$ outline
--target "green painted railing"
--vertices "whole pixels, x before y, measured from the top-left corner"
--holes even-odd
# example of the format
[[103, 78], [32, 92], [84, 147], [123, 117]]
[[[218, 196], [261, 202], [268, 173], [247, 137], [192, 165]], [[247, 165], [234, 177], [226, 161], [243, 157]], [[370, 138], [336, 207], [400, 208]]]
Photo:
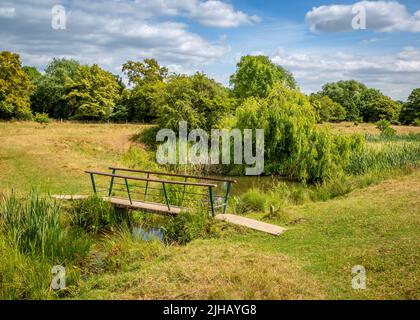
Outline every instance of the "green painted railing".
[[[181, 199], [178, 205], [182, 207], [186, 201], [192, 201], [190, 195], [208, 197], [210, 213], [214, 216], [219, 208], [222, 213], [226, 213], [232, 186], [237, 181], [230, 179], [216, 178], [188, 175], [158, 172], [111, 167], [111, 173], [107, 173], [92, 171], [86, 171], [90, 176], [94, 193], [106, 191], [107, 196], [111, 197], [116, 191], [125, 193], [131, 205], [135, 201], [149, 202], [147, 198], [158, 197], [163, 193], [163, 200], [169, 211], [171, 211], [171, 201], [169, 193], [181, 193]], [[218, 186], [214, 183], [192, 182], [189, 179], [209, 181], [212, 182], [223, 182], [226, 186], [226, 192], [222, 195], [215, 195], [214, 189]], [[102, 189], [98, 188], [97, 181], [94, 176], [108, 177], [110, 180], [108, 187]], [[184, 178], [182, 181], [153, 178], [151, 176], [177, 177]], [[138, 174], [145, 174], [145, 177], [123, 175], [117, 173], [118, 171]], [[192, 192], [186, 188], [189, 187], [194, 190], [200, 188], [207, 188], [207, 193]], [[182, 187], [181, 190], [168, 190], [168, 186], [173, 186]], [[133, 200], [133, 194], [141, 194], [143, 199]], [[144, 192], [136, 192], [132, 190], [143, 187]], [[218, 199], [222, 203], [217, 206], [214, 199]], [[139, 185], [134, 183], [137, 182], [145, 182], [145, 185]], [[116, 189], [115, 185], [121, 185], [123, 189]], [[159, 188], [153, 187], [153, 184], [162, 185]], [[152, 193], [152, 190], [158, 190], [160, 194]], [[203, 203], [201, 197], [197, 202]], [[118, 180], [123, 180], [124, 183], [118, 183]]]

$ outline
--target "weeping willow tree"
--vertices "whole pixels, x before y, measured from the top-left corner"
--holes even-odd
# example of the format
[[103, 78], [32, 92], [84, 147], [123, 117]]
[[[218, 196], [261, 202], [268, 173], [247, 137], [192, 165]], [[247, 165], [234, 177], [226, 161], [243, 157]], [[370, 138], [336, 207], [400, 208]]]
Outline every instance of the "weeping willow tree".
[[236, 114], [238, 127], [242, 129], [264, 129], [265, 143], [265, 153], [264, 157], [265, 163], [264, 174], [280, 174], [296, 180], [308, 182], [319, 182], [343, 174], [345, 167], [349, 160], [352, 153], [360, 151], [363, 146], [363, 137], [355, 135], [334, 135], [326, 129], [321, 129], [316, 126], [316, 112], [307, 97], [298, 91], [277, 84], [270, 92], [266, 98], [249, 98], [238, 108]]

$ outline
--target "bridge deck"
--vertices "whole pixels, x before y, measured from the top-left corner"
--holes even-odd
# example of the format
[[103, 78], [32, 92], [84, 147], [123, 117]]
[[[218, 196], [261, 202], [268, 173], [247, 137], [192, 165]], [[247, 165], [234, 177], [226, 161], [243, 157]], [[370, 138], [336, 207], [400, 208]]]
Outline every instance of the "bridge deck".
[[[128, 199], [117, 197], [108, 197], [104, 196], [102, 199], [109, 202], [118, 207], [144, 211], [156, 213], [172, 215], [176, 215], [180, 213], [182, 208], [175, 206], [171, 206], [169, 211], [168, 206], [161, 204], [148, 202], [138, 201], [133, 200], [131, 203]], [[80, 195], [53, 195], [52, 197], [57, 199], [64, 200], [79, 200], [88, 198], [90, 196]]]

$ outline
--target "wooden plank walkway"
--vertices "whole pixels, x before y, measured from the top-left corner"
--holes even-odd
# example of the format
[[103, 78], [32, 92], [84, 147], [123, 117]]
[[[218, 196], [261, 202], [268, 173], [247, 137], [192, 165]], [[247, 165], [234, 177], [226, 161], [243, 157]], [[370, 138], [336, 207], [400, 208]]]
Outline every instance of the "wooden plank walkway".
[[278, 236], [279, 235], [286, 231], [286, 229], [281, 227], [252, 219], [236, 215], [226, 214], [218, 214], [215, 218], [222, 221], [226, 221], [226, 222], [263, 232]]
[[[162, 214], [175, 215], [179, 214], [181, 212], [181, 208], [176, 206], [170, 206], [170, 211], [167, 206], [162, 204], [148, 202], [138, 201], [133, 200], [131, 204], [128, 199], [116, 197], [106, 197], [105, 195], [102, 199], [109, 202], [118, 207], [144, 211]], [[56, 199], [63, 200], [80, 200], [88, 198], [90, 196], [78, 195], [53, 195], [52, 197]]]

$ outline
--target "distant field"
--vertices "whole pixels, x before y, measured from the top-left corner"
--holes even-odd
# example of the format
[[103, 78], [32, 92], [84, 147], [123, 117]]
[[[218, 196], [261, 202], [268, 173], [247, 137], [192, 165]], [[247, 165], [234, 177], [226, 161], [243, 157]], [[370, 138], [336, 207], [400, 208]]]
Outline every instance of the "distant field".
[[[339, 123], [327, 123], [321, 124], [318, 126], [331, 128], [334, 132], [345, 133], [351, 133], [372, 134], [378, 134], [381, 132], [377, 129], [375, 124], [361, 123], [356, 125], [351, 122], [343, 122]], [[396, 130], [397, 134], [420, 134], [420, 127], [410, 126], [391, 126]]]

